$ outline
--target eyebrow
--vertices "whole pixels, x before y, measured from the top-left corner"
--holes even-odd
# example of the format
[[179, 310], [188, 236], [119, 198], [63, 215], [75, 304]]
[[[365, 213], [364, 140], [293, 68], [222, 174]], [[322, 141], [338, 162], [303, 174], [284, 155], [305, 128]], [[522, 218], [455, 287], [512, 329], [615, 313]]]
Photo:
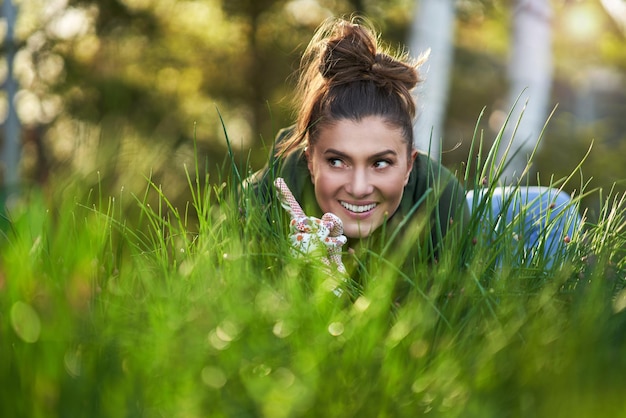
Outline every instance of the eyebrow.
[[[381, 158], [390, 155], [397, 156], [397, 152], [391, 149], [389, 149], [374, 154], [368, 157], [368, 159], [372, 159]], [[343, 152], [339, 151], [335, 149], [330, 148], [326, 150], [323, 152], [324, 155], [331, 154], [337, 155], [343, 158], [347, 158], [347, 159], [351, 158], [349, 155]]]

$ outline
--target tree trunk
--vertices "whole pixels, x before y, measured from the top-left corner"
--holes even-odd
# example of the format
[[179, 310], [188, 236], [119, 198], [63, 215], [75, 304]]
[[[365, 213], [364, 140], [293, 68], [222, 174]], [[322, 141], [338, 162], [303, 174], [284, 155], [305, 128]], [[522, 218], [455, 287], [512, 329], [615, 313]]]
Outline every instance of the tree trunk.
[[[552, 73], [552, 11], [549, 0], [515, 0], [512, 19], [512, 36], [511, 55], [509, 65], [509, 106], [507, 110], [511, 110], [511, 117], [499, 151], [499, 159], [506, 158], [507, 164], [500, 179], [503, 184], [514, 183], [523, 176], [530, 156], [536, 145], [548, 116], [551, 95]], [[519, 125], [512, 141], [508, 155], [503, 154], [517, 122], [519, 121]], [[517, 105], [511, 109], [517, 99]], [[532, 179], [532, 170], [528, 173]]]
[[422, 0], [416, 2], [409, 41], [409, 49], [412, 56], [416, 57], [430, 50], [429, 58], [423, 66], [420, 72], [425, 81], [416, 88], [415, 93], [418, 115], [414, 130], [415, 134], [414, 143], [419, 150], [429, 151], [432, 156], [438, 159], [440, 154], [441, 148], [449, 88], [450, 71], [453, 59], [454, 45], [455, 0]]
[[17, 84], [14, 77], [13, 67], [15, 52], [15, 43], [13, 35], [16, 18], [16, 11], [14, 6], [12, 0], [4, 0], [2, 7], [2, 14], [5, 18], [7, 23], [7, 31], [5, 39], [5, 47], [8, 72], [5, 86], [7, 97], [8, 112], [6, 120], [3, 127], [4, 132], [0, 156], [2, 167], [1, 179], [2, 181], [0, 185], [4, 188], [3, 192], [6, 198], [10, 198], [17, 191], [20, 178], [19, 172], [20, 162], [20, 126], [18, 117], [16, 112], [14, 100], [17, 90]]
[[601, 0], [601, 4], [618, 26], [622, 32], [626, 33], [626, 0]]

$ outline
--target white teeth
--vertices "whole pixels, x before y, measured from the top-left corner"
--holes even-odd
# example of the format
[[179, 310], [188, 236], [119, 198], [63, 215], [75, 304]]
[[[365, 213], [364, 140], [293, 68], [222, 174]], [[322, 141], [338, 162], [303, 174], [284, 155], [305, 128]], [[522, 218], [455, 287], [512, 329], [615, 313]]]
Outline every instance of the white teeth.
[[340, 201], [340, 203], [343, 207], [352, 212], [358, 213], [362, 213], [371, 210], [375, 207], [378, 205], [376, 203], [372, 203], [367, 205], [362, 205], [362, 206], [350, 204], [346, 202], [342, 201]]

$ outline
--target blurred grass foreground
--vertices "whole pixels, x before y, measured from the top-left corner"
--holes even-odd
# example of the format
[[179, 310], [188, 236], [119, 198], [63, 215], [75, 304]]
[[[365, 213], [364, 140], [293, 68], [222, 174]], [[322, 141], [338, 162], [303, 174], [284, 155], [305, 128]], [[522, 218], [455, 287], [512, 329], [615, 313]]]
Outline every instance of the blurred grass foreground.
[[[337, 298], [322, 269], [291, 257], [279, 225], [270, 225], [261, 209], [251, 206], [244, 218], [236, 204], [237, 180], [214, 184], [197, 171], [188, 175], [192, 199], [183, 211], [173, 207], [158, 186], [148, 182], [144, 196], [104, 197], [97, 192], [53, 206], [36, 190], [8, 215], [9, 224], [0, 242], [0, 415], [4, 417], [357, 417], [403, 417], [428, 416], [463, 417], [624, 417], [626, 394], [626, 246], [624, 196], [608, 198], [597, 223], [583, 223], [560, 241], [556, 259], [516, 246], [515, 222], [488, 225], [497, 235], [485, 233], [486, 214], [494, 195], [498, 172], [486, 157], [482, 167], [485, 181], [466, 188], [481, 189], [482, 200], [475, 204], [469, 229], [455, 237], [437, 264], [418, 266], [420, 277], [406, 277], [381, 255], [370, 257], [365, 281], [358, 290]], [[393, 289], [401, 282], [412, 288], [401, 305], [392, 304]], [[140, 212], [133, 220], [122, 210], [124, 199], [133, 199]]]

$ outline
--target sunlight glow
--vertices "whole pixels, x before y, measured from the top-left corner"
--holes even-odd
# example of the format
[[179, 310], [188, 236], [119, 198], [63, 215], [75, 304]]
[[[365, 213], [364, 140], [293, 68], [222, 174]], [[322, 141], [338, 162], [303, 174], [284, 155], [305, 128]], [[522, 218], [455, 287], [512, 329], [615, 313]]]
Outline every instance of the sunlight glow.
[[41, 104], [39, 99], [36, 94], [28, 90], [22, 89], [15, 96], [16, 109], [20, 119], [24, 125], [35, 125], [41, 118]]
[[626, 32], [626, 0], [601, 0], [601, 3], [607, 12], [614, 20], [620, 27], [622, 31]]
[[85, 9], [70, 8], [62, 14], [53, 20], [48, 27], [49, 32], [54, 36], [60, 39], [67, 40], [81, 36], [86, 34], [90, 26], [89, 14]]
[[305, 25], [317, 25], [331, 14], [329, 10], [321, 6], [317, 0], [291, 0], [285, 7], [286, 11], [293, 17], [296, 22]]
[[603, 28], [602, 27], [602, 17], [597, 9], [587, 4], [580, 4], [578, 5], [573, 5], [566, 13], [564, 21], [564, 28], [569, 35], [575, 40], [582, 41], [587, 41], [596, 38]]

